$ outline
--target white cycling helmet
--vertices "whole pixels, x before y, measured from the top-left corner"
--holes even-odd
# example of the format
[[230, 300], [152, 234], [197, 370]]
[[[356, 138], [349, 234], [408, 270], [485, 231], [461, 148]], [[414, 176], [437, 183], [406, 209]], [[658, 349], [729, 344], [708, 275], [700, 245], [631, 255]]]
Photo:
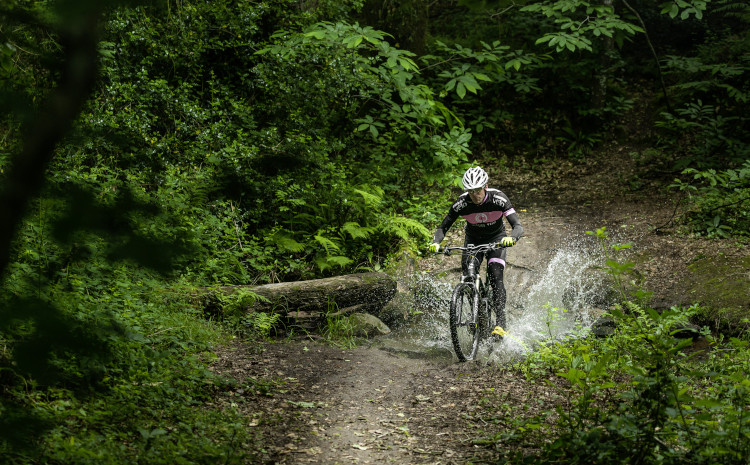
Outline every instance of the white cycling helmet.
[[464, 189], [468, 190], [475, 189], [483, 187], [487, 184], [488, 180], [488, 175], [482, 168], [478, 167], [473, 167], [468, 169], [465, 173], [463, 177], [463, 185]]

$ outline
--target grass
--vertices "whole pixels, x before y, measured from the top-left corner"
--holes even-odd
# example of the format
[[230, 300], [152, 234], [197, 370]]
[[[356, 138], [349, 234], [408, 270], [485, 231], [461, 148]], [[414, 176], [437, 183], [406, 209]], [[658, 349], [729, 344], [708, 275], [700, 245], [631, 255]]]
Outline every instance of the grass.
[[120, 318], [127, 326], [126, 337], [110, 343], [116, 360], [105, 367], [98, 378], [88, 380], [83, 373], [71, 379], [84, 378], [82, 386], [67, 381], [46, 386], [29, 379], [14, 383], [5, 383], [3, 395], [3, 419], [6, 426], [15, 421], [27, 431], [14, 437], [4, 434], [0, 446], [2, 464], [111, 464], [134, 463], [164, 464], [217, 463], [246, 463], [247, 449], [239, 445], [253, 442], [252, 429], [248, 427], [249, 419], [235, 411], [212, 407], [210, 401], [221, 392], [232, 388], [237, 381], [218, 377], [209, 370], [214, 347], [231, 339], [232, 335], [227, 328], [205, 319], [201, 313], [185, 306], [185, 302], [162, 300], [160, 305], [145, 303], [136, 312]]

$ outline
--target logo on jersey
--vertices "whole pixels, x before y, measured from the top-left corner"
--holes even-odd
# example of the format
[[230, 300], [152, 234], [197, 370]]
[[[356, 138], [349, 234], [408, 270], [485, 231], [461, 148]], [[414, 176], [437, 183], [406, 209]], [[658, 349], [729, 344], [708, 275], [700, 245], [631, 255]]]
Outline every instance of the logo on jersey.
[[474, 218], [476, 223], [486, 223], [488, 220], [488, 216], [484, 213], [477, 213]]
[[501, 207], [503, 207], [508, 201], [507, 199], [499, 195], [494, 195], [492, 201], [495, 204]]
[[459, 198], [457, 202], [452, 206], [453, 210], [457, 212], [461, 210], [466, 207], [467, 203], [465, 198]]

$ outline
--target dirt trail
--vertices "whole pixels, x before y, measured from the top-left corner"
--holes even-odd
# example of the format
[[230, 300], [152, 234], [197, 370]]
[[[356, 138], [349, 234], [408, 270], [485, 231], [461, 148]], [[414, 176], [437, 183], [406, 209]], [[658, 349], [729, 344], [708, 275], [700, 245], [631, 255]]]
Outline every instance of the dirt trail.
[[[220, 353], [215, 370], [233, 378], [247, 381], [244, 386], [216, 400], [225, 407], [236, 408], [252, 418], [259, 441], [251, 448], [257, 452], [248, 463], [313, 464], [458, 464], [486, 462], [497, 458], [498, 452], [491, 446], [475, 444], [476, 439], [494, 434], [509, 427], [514, 417], [519, 417], [509, 406], [526, 404], [533, 400], [537, 408], [548, 408], [561, 400], [553, 390], [477, 363], [459, 364], [449, 361], [440, 362], [407, 358], [376, 349], [362, 348], [343, 350], [312, 342], [295, 342], [280, 344], [268, 343], [261, 352], [250, 352], [248, 346], [240, 343]], [[267, 395], [253, 383], [253, 379], [274, 379]]]
[[[482, 361], [460, 364], [450, 357], [412, 358], [372, 347], [344, 350], [309, 340], [293, 342], [267, 343], [260, 350], [240, 342], [219, 352], [213, 370], [239, 381], [241, 385], [216, 400], [224, 408], [236, 408], [252, 418], [259, 442], [250, 448], [258, 452], [250, 463], [382, 464], [458, 464], [491, 462], [504, 452], [495, 449], [494, 440], [478, 445], [477, 440], [513, 431], [517, 421], [553, 407], [563, 401], [559, 393], [546, 385], [530, 384], [521, 376], [510, 374]], [[529, 234], [510, 254], [511, 268], [541, 267], [552, 254], [555, 246], [569, 236], [579, 234], [578, 229], [589, 224], [581, 219], [569, 222], [560, 213], [530, 209], [522, 214]], [[458, 256], [447, 259], [442, 257], [421, 261], [421, 268], [456, 268]]]
[[[236, 388], [224, 391], [215, 401], [219, 407], [237, 409], [252, 419], [256, 442], [243, 447], [250, 455], [246, 463], [314, 464], [456, 464], [493, 462], [510, 450], [498, 448], [496, 439], [514, 434], [519, 426], [553, 419], [534, 416], [566, 402], [566, 392], [553, 377], [546, 383], [529, 383], [523, 377], [480, 362], [460, 364], [450, 359], [418, 359], [366, 347], [344, 350], [309, 340], [293, 342], [266, 343], [261, 347], [240, 342], [220, 349], [212, 370], [238, 381]], [[731, 257], [734, 264], [748, 260], [748, 250], [732, 244], [686, 239], [664, 234], [674, 214], [674, 202], [655, 186], [631, 193], [619, 180], [636, 176], [649, 180], [624, 158], [609, 157], [586, 166], [560, 166], [548, 183], [499, 185], [512, 198], [528, 234], [509, 254], [509, 271], [543, 267], [557, 246], [573, 241], [587, 231], [606, 225], [610, 231], [624, 231], [625, 239], [636, 241], [642, 284], [656, 292], [656, 305], [689, 304], [689, 265], [709, 255]], [[451, 268], [457, 264], [432, 259], [420, 261], [420, 269]], [[525, 445], [509, 442], [520, 450]]]

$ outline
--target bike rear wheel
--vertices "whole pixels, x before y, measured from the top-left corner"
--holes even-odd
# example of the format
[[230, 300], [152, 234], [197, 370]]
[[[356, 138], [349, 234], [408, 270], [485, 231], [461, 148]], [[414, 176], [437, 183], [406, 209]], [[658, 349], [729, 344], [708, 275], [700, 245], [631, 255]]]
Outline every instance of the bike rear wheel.
[[472, 360], [476, 355], [479, 345], [482, 330], [478, 325], [474, 318], [474, 308], [476, 295], [473, 286], [469, 284], [459, 284], [454, 290], [451, 301], [450, 314], [450, 329], [451, 337], [456, 355], [461, 362]]

